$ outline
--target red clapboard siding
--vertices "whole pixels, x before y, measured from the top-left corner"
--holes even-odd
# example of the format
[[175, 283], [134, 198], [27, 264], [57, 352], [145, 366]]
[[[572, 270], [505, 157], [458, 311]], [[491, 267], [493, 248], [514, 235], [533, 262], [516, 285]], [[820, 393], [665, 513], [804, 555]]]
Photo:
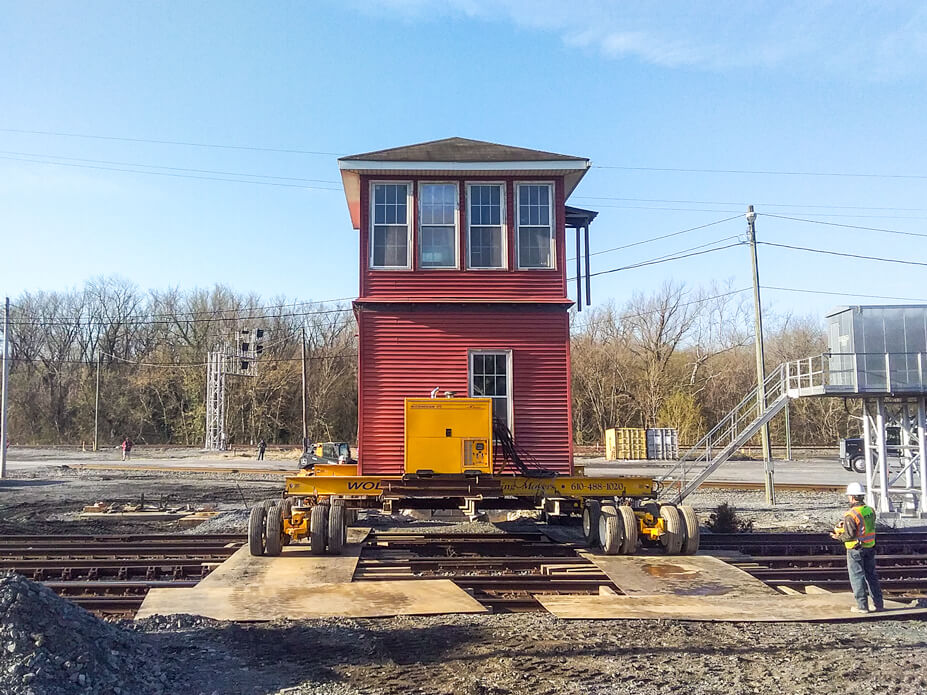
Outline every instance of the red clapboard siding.
[[369, 475], [401, 474], [403, 470], [403, 402], [406, 397], [426, 397], [435, 386], [467, 396], [469, 349], [512, 349], [513, 357], [514, 428], [516, 440], [542, 466], [566, 475], [572, 473], [572, 453], [568, 359], [568, 316], [564, 307], [496, 305], [389, 306], [372, 308], [357, 304], [360, 352], [359, 395], [360, 423], [359, 450], [360, 472]]

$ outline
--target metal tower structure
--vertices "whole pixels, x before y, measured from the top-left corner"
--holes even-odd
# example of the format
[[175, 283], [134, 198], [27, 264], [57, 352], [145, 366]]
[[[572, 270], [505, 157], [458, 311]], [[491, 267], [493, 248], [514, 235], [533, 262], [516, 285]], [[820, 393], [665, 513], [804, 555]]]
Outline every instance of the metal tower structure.
[[781, 364], [766, 376], [763, 392], [755, 389], [659, 479], [666, 493], [681, 502], [794, 398], [833, 397], [861, 399], [867, 503], [877, 510], [881, 519], [918, 518], [927, 520], [927, 306], [880, 306], [845, 307], [829, 315], [829, 353]]
[[222, 342], [207, 354], [206, 407], [205, 450], [223, 451], [227, 448], [228, 440], [226, 432], [227, 377], [253, 377], [257, 375], [259, 359], [263, 353], [265, 330], [246, 328], [240, 330], [236, 342]]
[[867, 488], [867, 504], [874, 507], [882, 517], [898, 516], [927, 518], [927, 451], [925, 447], [925, 410], [927, 399], [922, 396], [913, 398], [876, 398], [863, 400], [863, 427]]

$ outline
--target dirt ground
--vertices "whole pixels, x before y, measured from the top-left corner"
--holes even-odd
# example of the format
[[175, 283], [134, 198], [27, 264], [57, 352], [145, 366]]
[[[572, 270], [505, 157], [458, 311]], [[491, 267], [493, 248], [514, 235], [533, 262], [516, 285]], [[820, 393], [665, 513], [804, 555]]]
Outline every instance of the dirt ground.
[[666, 694], [695, 695], [777, 693], [810, 695], [867, 690], [913, 695], [927, 693], [927, 677], [921, 667], [927, 657], [927, 623], [913, 622], [825, 625], [687, 623], [676, 621], [559, 621], [549, 615], [539, 614], [284, 622], [249, 626], [153, 618], [138, 627], [155, 640], [167, 661], [170, 678], [187, 692], [404, 695], [412, 693], [443, 695]]
[[[927, 623], [908, 621], [836, 624], [708, 624], [680, 621], [561, 621], [541, 612], [527, 614], [360, 620], [320, 620], [246, 624], [225, 623], [186, 616], [158, 617], [122, 626], [153, 646], [164, 676], [162, 693], [274, 693], [339, 695], [429, 693], [451, 695], [658, 693], [704, 694], [779, 693], [819, 694], [867, 687], [902, 694], [927, 693]], [[0, 482], [0, 534], [178, 532], [174, 522], [79, 521], [75, 516], [82, 506], [99, 500], [114, 502], [164, 498], [172, 504], [212, 504], [228, 512], [281, 493], [280, 476], [160, 472], [78, 471], [65, 466], [31, 470]], [[841, 497], [822, 493], [783, 493], [776, 509], [767, 508], [760, 492], [704, 491], [691, 498], [704, 523], [710, 511], [723, 500], [733, 504], [760, 529], [825, 531], [841, 514]], [[424, 528], [433, 524], [407, 521]]]

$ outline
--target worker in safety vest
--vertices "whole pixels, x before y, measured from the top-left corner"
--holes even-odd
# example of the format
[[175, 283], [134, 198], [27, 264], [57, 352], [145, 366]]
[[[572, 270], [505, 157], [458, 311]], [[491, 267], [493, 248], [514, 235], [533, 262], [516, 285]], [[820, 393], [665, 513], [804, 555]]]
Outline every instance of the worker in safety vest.
[[845, 513], [843, 521], [836, 526], [831, 534], [832, 538], [843, 542], [847, 550], [847, 562], [850, 582], [857, 605], [850, 610], [855, 613], [869, 613], [868, 597], [871, 596], [875, 612], [883, 610], [883, 597], [876, 571], [875, 552], [875, 510], [864, 503], [864, 491], [860, 483], [854, 482], [848, 485], [846, 491], [850, 507]]

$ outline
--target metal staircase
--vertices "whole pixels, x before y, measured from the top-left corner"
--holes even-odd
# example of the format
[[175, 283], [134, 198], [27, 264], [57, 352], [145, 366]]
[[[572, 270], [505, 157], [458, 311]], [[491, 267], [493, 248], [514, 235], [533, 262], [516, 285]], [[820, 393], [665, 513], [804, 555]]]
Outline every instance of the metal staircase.
[[675, 466], [656, 480], [663, 485], [661, 496], [670, 498], [678, 504], [694, 491], [719, 467], [744, 445], [767, 423], [784, 408], [789, 399], [786, 380], [786, 365], [782, 364], [770, 373], [765, 380], [765, 402], [761, 404], [756, 387], [709, 432], [681, 457]]

